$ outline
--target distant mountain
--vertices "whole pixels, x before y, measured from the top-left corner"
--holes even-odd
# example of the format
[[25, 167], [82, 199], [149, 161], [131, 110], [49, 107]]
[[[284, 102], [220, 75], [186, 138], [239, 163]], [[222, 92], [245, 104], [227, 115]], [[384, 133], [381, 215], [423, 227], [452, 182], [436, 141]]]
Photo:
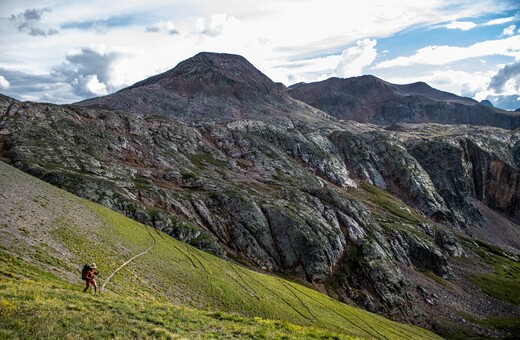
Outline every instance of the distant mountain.
[[488, 107], [494, 107], [494, 105], [488, 100], [482, 100], [481, 102], [480, 100], [480, 104]]
[[156, 116], [171, 117], [184, 122], [207, 121], [227, 121], [248, 118], [274, 117], [281, 119], [295, 114], [312, 116], [316, 110], [307, 107], [289, 96], [283, 84], [274, 82], [258, 70], [241, 55], [202, 52], [178, 64], [175, 68], [137, 83], [116, 93], [107, 96], [81, 101], [78, 105], [129, 112], [142, 116]]
[[453, 94], [435, 89], [423, 82], [404, 85], [398, 85], [390, 83], [373, 76], [362, 76], [350, 78], [331, 78], [323, 81], [311, 83], [300, 83], [289, 87], [288, 91], [292, 97], [322, 110], [339, 119], [384, 125], [389, 125], [401, 123], [427, 123], [484, 125], [512, 129], [520, 127], [520, 115], [483, 105], [472, 99], [458, 96]]

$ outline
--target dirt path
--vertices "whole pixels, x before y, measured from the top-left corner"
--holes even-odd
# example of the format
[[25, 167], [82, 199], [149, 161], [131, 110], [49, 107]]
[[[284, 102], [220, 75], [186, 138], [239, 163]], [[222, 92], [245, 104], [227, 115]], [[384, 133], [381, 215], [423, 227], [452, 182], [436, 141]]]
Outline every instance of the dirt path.
[[147, 228], [146, 228], [150, 235], [152, 239], [152, 243], [150, 247], [144, 251], [134, 256], [128, 260], [126, 261], [114, 271], [114, 272], [109, 275], [101, 287], [101, 292], [105, 291], [105, 286], [109, 283], [111, 279], [117, 272], [135, 259], [141, 256], [146, 254], [154, 247], [156, 243], [156, 239], [154, 237]]

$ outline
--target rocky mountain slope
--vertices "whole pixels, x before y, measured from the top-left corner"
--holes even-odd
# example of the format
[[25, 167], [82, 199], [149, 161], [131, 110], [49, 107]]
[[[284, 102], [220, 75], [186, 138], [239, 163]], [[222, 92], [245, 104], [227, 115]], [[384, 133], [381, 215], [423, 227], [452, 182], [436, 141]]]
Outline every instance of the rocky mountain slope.
[[[0, 157], [19, 168], [42, 179], [154, 227], [202, 249], [260, 270], [285, 273], [339, 299], [394, 318], [423, 326], [444, 334], [460, 329], [471, 334], [496, 335], [496, 331], [474, 320], [492, 315], [508, 317], [520, 314], [514, 294], [519, 285], [513, 269], [511, 276], [483, 262], [491, 243], [504, 249], [490, 253], [494, 261], [516, 269], [520, 247], [519, 212], [520, 132], [489, 127], [425, 124], [396, 124], [389, 127], [338, 121], [319, 110], [296, 101], [237, 56], [202, 54], [183, 62], [173, 70], [106, 97], [77, 105], [26, 104], [0, 96]], [[428, 95], [445, 104], [465, 105], [457, 96], [435, 92]], [[231, 89], [244, 83], [249, 96], [236, 97]], [[146, 104], [141, 111], [138, 105], [122, 106], [129, 97]], [[409, 92], [430, 93], [424, 86], [403, 87]], [[186, 89], [183, 109], [175, 110], [182, 89]], [[476, 285], [496, 288], [484, 294]], [[456, 325], [469, 315], [475, 318], [461, 326]], [[484, 285], [481, 275], [493, 275]], [[225, 100], [225, 106], [219, 110], [215, 103]], [[248, 83], [258, 77], [261, 84]], [[165, 95], [155, 96], [154, 88]], [[233, 108], [244, 113], [235, 116]]]
[[[195, 338], [206, 337], [223, 339], [253, 337], [276, 339], [284, 338], [291, 339], [315, 337], [345, 339], [364, 338], [399, 339], [403, 338], [438, 339], [433, 333], [417, 327], [397, 323], [365, 311], [341, 303], [311, 289], [283, 279], [258, 273], [217, 258], [104, 208], [51, 186], [0, 162], [0, 222], [0, 277], [2, 284], [2, 296], [0, 302], [0, 338], [55, 338], [84, 337], [87, 333], [96, 338]], [[82, 293], [84, 283], [80, 278], [82, 263], [93, 261], [98, 264], [98, 284], [103, 287], [102, 296]], [[117, 272], [118, 265], [148, 248], [148, 252]]]
[[320, 109], [341, 120], [354, 120], [359, 122], [383, 125], [390, 125], [398, 123], [429, 123], [452, 124], [467, 124], [500, 127], [506, 129], [515, 129], [520, 127], [520, 115], [516, 113], [502, 110], [482, 104], [472, 99], [437, 90], [422, 82], [404, 85], [392, 84], [373, 76], [362, 76], [350, 78], [331, 78], [323, 81], [311, 83], [300, 83], [289, 87], [289, 94], [294, 98]]

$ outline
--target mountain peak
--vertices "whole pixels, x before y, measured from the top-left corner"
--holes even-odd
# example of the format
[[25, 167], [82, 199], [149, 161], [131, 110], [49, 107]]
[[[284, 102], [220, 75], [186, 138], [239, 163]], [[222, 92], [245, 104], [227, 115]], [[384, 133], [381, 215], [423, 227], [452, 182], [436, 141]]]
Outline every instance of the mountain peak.
[[122, 111], [143, 116], [157, 115], [169, 117], [186, 122], [211, 121], [227, 121], [239, 119], [262, 119], [262, 117], [278, 118], [284, 120], [289, 116], [317, 115], [314, 110], [288, 96], [284, 85], [274, 82], [243, 57], [238, 55], [221, 53], [202, 52], [181, 62], [172, 69], [139, 82], [114, 94], [80, 102], [79, 105]]
[[[262, 73], [254, 67], [247, 59], [239, 55], [223, 53], [202, 52], [195, 55], [195, 56], [181, 62], [174, 69], [177, 74], [183, 74], [187, 76], [197, 75], [195, 76], [205, 75], [207, 71], [218, 73], [226, 76], [232, 79], [240, 81], [247, 80], [245, 79], [252, 74]], [[266, 78], [266, 75], [261, 74]]]
[[183, 95], [190, 96], [197, 92], [210, 90], [209, 92], [215, 94], [216, 90], [231, 90], [231, 94], [245, 90], [258, 91], [265, 93], [279, 93], [282, 88], [280, 85], [275, 83], [251, 64], [247, 59], [239, 55], [223, 53], [201, 52], [196, 55], [188, 59], [181, 62], [174, 68], [161, 74], [151, 77], [122, 90], [126, 90], [154, 84], [166, 89], [171, 89], [182, 93]]
[[494, 106], [489, 100], [485, 99], [485, 100], [480, 101], [480, 104], [488, 107], [494, 107]]
[[198, 53], [194, 56], [184, 61], [186, 61], [193, 60], [199, 58], [204, 58], [210, 60], [228, 59], [229, 60], [240, 60], [248, 63], [247, 59], [240, 55], [236, 54], [224, 53], [211, 52], [205, 51], [203, 51]]
[[198, 54], [181, 62], [178, 66], [185, 64], [202, 63], [211, 63], [213, 67], [225, 66], [223, 67], [229, 66], [230, 63], [241, 64], [246, 64], [253, 68], [254, 67], [247, 59], [240, 55], [234, 54], [225, 53], [207, 52], [199, 52]]

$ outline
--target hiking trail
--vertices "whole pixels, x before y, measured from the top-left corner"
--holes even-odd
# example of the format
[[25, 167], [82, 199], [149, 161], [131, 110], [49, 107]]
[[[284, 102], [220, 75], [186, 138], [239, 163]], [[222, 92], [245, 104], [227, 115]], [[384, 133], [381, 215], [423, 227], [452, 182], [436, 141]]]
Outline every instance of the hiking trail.
[[135, 259], [141, 256], [146, 254], [155, 246], [156, 242], [156, 240], [149, 230], [148, 227], [145, 226], [152, 239], [152, 243], [150, 247], [144, 251], [135, 255], [128, 260], [126, 261], [113, 272], [109, 275], [101, 287], [100, 291], [103, 292], [105, 291], [105, 287], [110, 281], [113, 276], [120, 270]]

